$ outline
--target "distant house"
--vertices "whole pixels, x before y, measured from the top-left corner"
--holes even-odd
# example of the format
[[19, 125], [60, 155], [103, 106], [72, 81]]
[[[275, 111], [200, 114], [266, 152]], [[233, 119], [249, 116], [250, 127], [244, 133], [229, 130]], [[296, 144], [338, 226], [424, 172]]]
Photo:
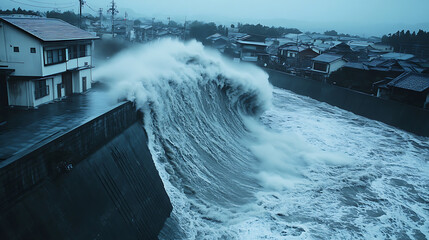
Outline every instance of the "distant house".
[[429, 75], [409, 72], [405, 72], [388, 83], [379, 87], [377, 94], [378, 97], [387, 98], [403, 102], [420, 107], [429, 108]]
[[47, 102], [77, 93], [81, 93], [91, 88], [92, 72], [92, 60], [93, 40], [98, 37], [58, 19], [38, 18], [24, 18], [0, 17], [0, 63], [0, 99], [2, 106], [17, 106], [34, 107]]
[[371, 51], [375, 52], [382, 53], [388, 53], [393, 52], [393, 47], [391, 46], [379, 43], [373, 43], [375, 44], [371, 44], [371, 47], [374, 49]]
[[313, 62], [312, 67], [312, 71], [323, 74], [327, 76], [329, 76], [331, 73], [336, 71], [346, 64], [347, 61], [344, 60], [342, 56], [338, 55], [330, 54], [322, 54], [312, 59]]
[[301, 68], [310, 67], [311, 67], [312, 64], [311, 59], [318, 56], [319, 54], [310, 48], [302, 46], [286, 46], [279, 48], [279, 55], [281, 59], [281, 61], [285, 62], [288, 66]]
[[220, 35], [222, 34], [216, 33], [206, 38], [205, 42], [206, 44], [211, 46], [221, 51], [223, 51], [223, 50], [227, 44], [228, 44], [229, 40], [227, 37]]
[[150, 25], [140, 24], [142, 25], [134, 26], [134, 28], [135, 40], [139, 42], [144, 42], [148, 41], [154, 37], [154, 32], [152, 26]]
[[295, 46], [284, 46], [279, 48], [279, 55], [285, 58], [296, 58], [298, 54], [299, 53], [307, 49], [307, 47], [299, 46], [293, 45]]
[[339, 44], [338, 44], [326, 51], [326, 53], [341, 55], [345, 60], [350, 61], [358, 61], [359, 59], [359, 53], [353, 51], [349, 45], [345, 43], [341, 43]]
[[240, 59], [241, 61], [250, 62], [256, 62], [265, 58], [268, 58], [268, 55], [266, 51], [267, 45], [266, 43], [262, 42], [245, 41], [239, 40], [237, 43], [239, 47], [240, 55]]

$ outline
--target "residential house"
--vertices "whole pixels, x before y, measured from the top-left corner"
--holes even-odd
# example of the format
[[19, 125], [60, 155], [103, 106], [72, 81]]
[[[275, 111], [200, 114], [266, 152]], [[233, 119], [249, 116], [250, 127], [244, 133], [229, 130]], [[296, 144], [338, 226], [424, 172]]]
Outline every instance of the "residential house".
[[302, 68], [311, 67], [312, 64], [311, 59], [318, 56], [319, 54], [310, 48], [303, 46], [298, 46], [294, 45], [296, 46], [284, 46], [279, 48], [279, 52], [280, 60], [286, 64], [288, 66], [299, 68]]
[[42, 18], [24, 18], [0, 17], [0, 93], [1, 105], [32, 107], [76, 93], [81, 93], [91, 88], [92, 72], [92, 61], [93, 41], [98, 37], [58, 19]]
[[306, 34], [300, 33], [302, 34], [296, 34], [291, 33], [284, 35], [283, 38], [288, 39], [295, 42], [296, 43], [309, 44], [313, 42], [314, 41], [312, 37]]
[[342, 43], [338, 44], [326, 51], [326, 53], [336, 54], [337, 55], [341, 55], [345, 60], [354, 62], [359, 61], [359, 54], [351, 49], [351, 47], [345, 43]]
[[387, 45], [380, 43], [373, 43], [375, 44], [371, 44], [371, 47], [374, 49], [371, 51], [375, 52], [382, 53], [388, 53], [393, 52], [393, 47], [389, 45]]
[[268, 60], [268, 55], [266, 51], [267, 45], [265, 42], [247, 41], [237, 40], [237, 44], [239, 48], [240, 55], [240, 59], [241, 61], [250, 62], [254, 62]]
[[154, 33], [153, 29], [151, 25], [141, 24], [137, 26], [134, 26], [134, 30], [135, 40], [138, 42], [146, 42], [153, 38], [154, 37]]
[[219, 51], [223, 52], [223, 51], [228, 43], [229, 43], [229, 39], [226, 37], [218, 33], [216, 33], [206, 38], [205, 43], [206, 44], [210, 46], [219, 50]]
[[391, 81], [385, 85], [379, 87], [377, 95], [379, 97], [386, 98], [403, 102], [420, 107], [427, 108], [429, 109], [429, 75], [425, 74], [415, 73], [409, 72], [405, 72]]
[[313, 63], [312, 62], [311, 74], [314, 79], [316, 79], [326, 81], [326, 78], [332, 73], [336, 71], [346, 64], [347, 62], [343, 57], [339, 55], [329, 54], [322, 54], [312, 59]]

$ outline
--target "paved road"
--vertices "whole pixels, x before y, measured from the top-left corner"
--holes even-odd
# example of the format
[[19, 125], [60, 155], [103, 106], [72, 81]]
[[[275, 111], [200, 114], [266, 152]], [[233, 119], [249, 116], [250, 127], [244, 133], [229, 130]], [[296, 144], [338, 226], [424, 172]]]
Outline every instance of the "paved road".
[[11, 109], [6, 112], [4, 118], [7, 122], [0, 126], [0, 161], [8, 158], [19, 152], [27, 149], [49, 137], [63, 132], [79, 125], [84, 122], [105, 112], [117, 103], [116, 99], [110, 99], [105, 90], [98, 87], [92, 89], [85, 94], [73, 96], [60, 101], [42, 105], [35, 109], [24, 110], [22, 109]]

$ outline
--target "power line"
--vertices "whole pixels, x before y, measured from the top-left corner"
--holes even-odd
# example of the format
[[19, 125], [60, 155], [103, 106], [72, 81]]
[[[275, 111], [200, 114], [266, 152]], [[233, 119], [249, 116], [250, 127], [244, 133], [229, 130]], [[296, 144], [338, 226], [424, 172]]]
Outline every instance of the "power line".
[[9, 0], [12, 2], [18, 3], [24, 5], [38, 8], [42, 8], [55, 9], [55, 8], [62, 9], [71, 8], [75, 6], [75, 4], [68, 6], [57, 7], [55, 6], [39, 6], [31, 4], [18, 1], [14, 0]]
[[54, 2], [47, 2], [32, 0], [27, 0], [27, 1], [39, 4], [57, 5], [73, 5], [76, 3], [72, 2], [66, 2], [62, 3]]
[[89, 6], [87, 2], [84, 2], [87, 7], [91, 10], [98, 13], [100, 11], [94, 10], [90, 5]]

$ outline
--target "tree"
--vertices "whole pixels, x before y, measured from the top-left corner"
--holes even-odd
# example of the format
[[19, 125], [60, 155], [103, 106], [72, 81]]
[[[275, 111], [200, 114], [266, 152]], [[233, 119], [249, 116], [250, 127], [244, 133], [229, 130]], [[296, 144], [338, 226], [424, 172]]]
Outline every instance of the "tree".
[[325, 31], [324, 34], [330, 36], [338, 36], [338, 35], [337, 31], [333, 30], [329, 30], [331, 31]]
[[197, 21], [195, 21], [191, 23], [189, 29], [191, 38], [194, 38], [199, 41], [204, 41], [208, 36], [212, 35], [217, 32], [217, 28], [218, 29], [215, 23], [211, 22], [212, 23], [205, 23]]
[[134, 21], [134, 26], [139, 26], [143, 23], [141, 21], [137, 19], [137, 20]]

